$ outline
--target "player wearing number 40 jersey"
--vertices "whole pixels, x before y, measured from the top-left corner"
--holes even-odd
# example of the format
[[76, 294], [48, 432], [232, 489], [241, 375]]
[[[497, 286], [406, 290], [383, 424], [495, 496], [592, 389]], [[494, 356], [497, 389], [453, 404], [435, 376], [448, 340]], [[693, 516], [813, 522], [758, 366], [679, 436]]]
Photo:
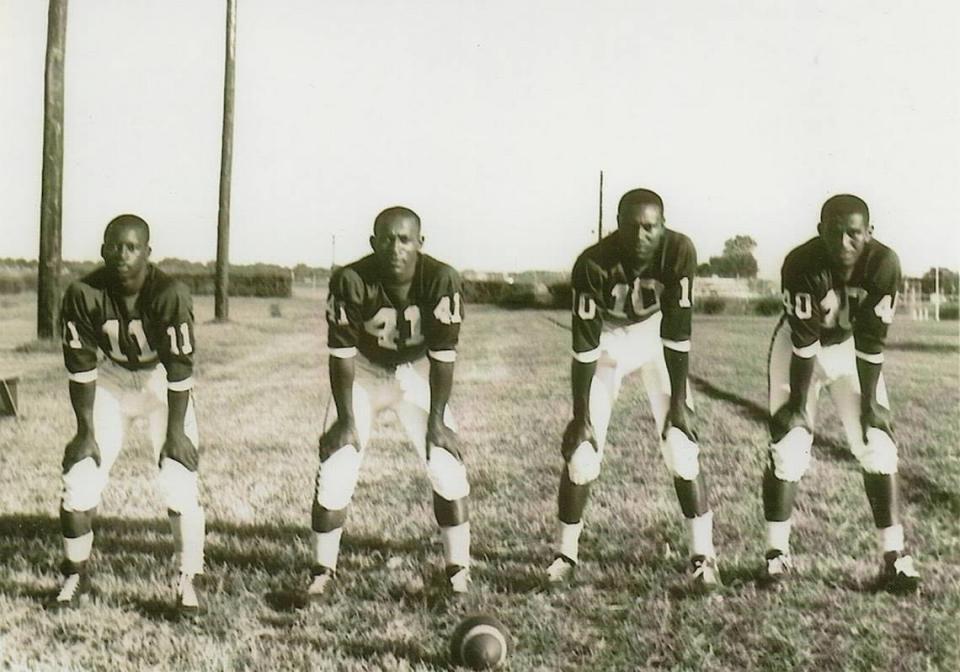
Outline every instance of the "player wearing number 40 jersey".
[[101, 253], [105, 265], [68, 286], [61, 311], [64, 361], [68, 372], [70, 397], [77, 420], [77, 433], [67, 446], [63, 460], [63, 487], [60, 516], [65, 552], [65, 580], [55, 605], [74, 606], [88, 589], [87, 564], [93, 542], [92, 521], [112, 466], [120, 453], [128, 427], [135, 418], [146, 418], [158, 471], [158, 489], [168, 510], [180, 571], [176, 592], [177, 607], [187, 616], [199, 610], [192, 577], [203, 570], [204, 514], [198, 500], [198, 433], [191, 395], [194, 345], [192, 303], [186, 288], [149, 263], [149, 226], [135, 215], [120, 215], [106, 226]]
[[868, 205], [855, 195], [838, 195], [827, 200], [821, 208], [819, 235], [788, 253], [782, 268], [782, 285], [785, 313], [775, 331], [769, 356], [770, 460], [763, 480], [763, 504], [767, 527], [766, 580], [777, 584], [791, 569], [789, 546], [792, 508], [798, 483], [809, 466], [818, 395], [824, 385], [834, 399], [850, 448], [861, 467], [866, 492], [878, 530], [883, 563], [878, 584], [893, 591], [915, 590], [919, 577], [911, 557], [904, 552], [904, 535], [898, 512], [898, 450], [892, 435], [888, 397], [881, 369], [884, 361], [884, 345], [888, 327], [892, 323], [900, 278], [899, 262], [894, 251], [873, 239]]
[[419, 251], [423, 242], [418, 215], [405, 207], [391, 207], [377, 215], [370, 241], [374, 253], [336, 271], [331, 279], [327, 311], [330, 383], [337, 416], [320, 439], [320, 462], [311, 514], [315, 553], [312, 582], [307, 590], [311, 599], [322, 595], [335, 573], [346, 512], [377, 415], [389, 409], [395, 412], [426, 468], [432, 485], [434, 513], [441, 532], [449, 586], [456, 594], [468, 591], [470, 531], [467, 508], [468, 483], [447, 401], [451, 393], [459, 332], [463, 317], [460, 278], [454, 269]]
[[666, 228], [662, 200], [652, 191], [637, 188], [621, 197], [617, 213], [618, 230], [581, 254], [573, 268], [573, 345], [572, 378], [573, 418], [565, 430], [561, 448], [565, 462], [559, 489], [559, 529], [558, 554], [546, 573], [553, 584], [567, 579], [578, 562], [579, 537], [583, 528], [582, 516], [591, 484], [599, 475], [611, 412], [624, 376], [639, 370], [652, 408], [661, 454], [672, 476], [682, 512], [688, 524], [693, 582], [698, 589], [710, 589], [720, 585], [712, 536], [712, 519], [704, 479], [699, 466], [697, 436], [691, 424], [692, 399], [688, 391], [687, 376], [691, 334], [692, 285], [696, 270], [696, 251], [688, 237]]

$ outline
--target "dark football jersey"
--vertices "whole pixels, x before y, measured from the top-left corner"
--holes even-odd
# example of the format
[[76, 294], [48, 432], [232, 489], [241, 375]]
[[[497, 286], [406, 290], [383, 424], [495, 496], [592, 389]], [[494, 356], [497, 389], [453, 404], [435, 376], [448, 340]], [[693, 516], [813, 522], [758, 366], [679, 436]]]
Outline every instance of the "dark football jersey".
[[151, 264], [147, 270], [146, 278], [132, 311], [126, 308], [123, 298], [112, 290], [106, 269], [101, 267], [70, 285], [64, 295], [61, 310], [64, 361], [72, 380], [86, 382], [95, 379], [99, 351], [123, 368], [133, 371], [153, 368], [159, 361], [165, 367], [168, 381], [173, 389], [188, 389], [193, 369], [194, 338], [192, 302], [187, 288]]
[[328, 343], [332, 355], [348, 357], [358, 351], [372, 363], [386, 368], [417, 360], [429, 351], [433, 358], [453, 362], [464, 312], [459, 274], [451, 267], [425, 254], [420, 253], [406, 305], [394, 305], [383, 287], [375, 257], [371, 254], [336, 271], [331, 278], [327, 309]]
[[786, 318], [789, 322], [795, 350], [810, 350], [818, 345], [826, 346], [844, 342], [853, 334], [856, 350], [863, 355], [878, 356], [882, 353], [888, 329], [893, 319], [900, 280], [899, 260], [894, 251], [876, 240], [867, 242], [849, 280], [845, 281], [830, 268], [823, 239], [816, 237], [796, 248], [787, 255], [782, 267], [782, 292]]
[[578, 257], [572, 272], [573, 306], [572, 330], [574, 356], [582, 361], [595, 361], [599, 356], [600, 340], [604, 327], [615, 327], [642, 322], [659, 312], [663, 315], [660, 331], [665, 345], [678, 351], [688, 351], [691, 332], [692, 293], [697, 264], [695, 248], [689, 238], [678, 232], [666, 229], [659, 258], [650, 270], [638, 275], [625, 269], [621, 261], [618, 234], [611, 234], [587, 249]]

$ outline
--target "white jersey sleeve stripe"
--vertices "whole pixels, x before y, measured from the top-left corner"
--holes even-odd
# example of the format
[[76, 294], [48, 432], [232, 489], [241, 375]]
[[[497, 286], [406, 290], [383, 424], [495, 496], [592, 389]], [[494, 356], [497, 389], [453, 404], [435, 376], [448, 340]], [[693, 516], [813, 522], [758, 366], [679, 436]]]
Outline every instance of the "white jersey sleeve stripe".
[[354, 346], [349, 347], [335, 348], [330, 348], [329, 352], [330, 356], [340, 359], [347, 359], [355, 357], [358, 353], [358, 349]]
[[178, 392], [187, 391], [193, 388], [193, 379], [192, 376], [179, 381], [169, 381], [167, 386], [170, 391]]
[[691, 349], [691, 344], [690, 340], [679, 341], [675, 341], [663, 338], [661, 340], [664, 347], [677, 352], [689, 353]]
[[456, 350], [429, 350], [428, 355], [430, 359], [440, 362], [451, 363], [455, 362], [457, 355]]
[[856, 349], [856, 357], [867, 362], [875, 364], [882, 364], [884, 361], [884, 353], [866, 353]]
[[68, 380], [78, 383], [90, 383], [96, 381], [98, 377], [98, 370], [95, 368], [88, 371], [74, 373], [68, 372]]
[[601, 355], [601, 351], [599, 347], [592, 350], [584, 352], [573, 352], [573, 359], [582, 363], [592, 363], [598, 361]]
[[816, 356], [820, 352], [821, 346], [819, 340], [809, 345], [801, 348], [793, 346], [792, 350], [794, 355], [803, 359], [809, 359]]

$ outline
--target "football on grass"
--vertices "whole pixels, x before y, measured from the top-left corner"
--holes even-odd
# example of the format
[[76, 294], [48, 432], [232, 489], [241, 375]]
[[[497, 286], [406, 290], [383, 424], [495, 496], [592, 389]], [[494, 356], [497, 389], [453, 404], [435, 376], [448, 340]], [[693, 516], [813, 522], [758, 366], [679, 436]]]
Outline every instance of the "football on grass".
[[451, 654], [454, 663], [476, 670], [484, 670], [495, 669], [504, 663], [510, 651], [510, 636], [505, 626], [497, 619], [487, 614], [475, 614], [465, 618], [454, 631], [450, 640]]

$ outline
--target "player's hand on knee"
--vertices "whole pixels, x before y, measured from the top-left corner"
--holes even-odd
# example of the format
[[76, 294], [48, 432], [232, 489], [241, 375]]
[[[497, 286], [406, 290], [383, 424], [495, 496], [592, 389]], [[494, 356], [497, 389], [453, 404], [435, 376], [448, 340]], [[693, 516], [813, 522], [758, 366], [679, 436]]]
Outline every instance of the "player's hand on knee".
[[793, 429], [797, 427], [801, 427], [812, 434], [812, 430], [804, 410], [794, 408], [789, 403], [784, 405], [774, 413], [770, 420], [770, 428], [772, 441], [775, 443], [779, 442], [783, 437]]
[[70, 441], [66, 446], [62, 464], [62, 469], [63, 473], [67, 473], [74, 465], [86, 458], [92, 458], [98, 467], [101, 465], [101, 457], [100, 452], [92, 431], [88, 430], [78, 430], [77, 434]]
[[454, 430], [445, 424], [442, 419], [435, 420], [431, 418], [428, 422], [426, 436], [426, 459], [430, 460], [430, 452], [432, 447], [439, 447], [445, 449], [459, 460], [462, 460], [459, 444], [459, 438]]
[[692, 414], [688, 413], [685, 406], [678, 406], [680, 407], [670, 409], [667, 415], [663, 429], [661, 433], [661, 438], [666, 439], [668, 431], [671, 427], [678, 429], [686, 435], [688, 439], [695, 443], [699, 441], [699, 436], [693, 421]]
[[597, 444], [592, 425], [588, 419], [574, 418], [568, 423], [563, 435], [561, 449], [562, 455], [565, 461], [569, 461], [576, 450], [582, 443], [587, 442], [596, 450], [598, 450]]
[[358, 436], [356, 425], [353, 419], [344, 419], [338, 418], [330, 428], [321, 437], [319, 441], [319, 452], [321, 461], [328, 459], [331, 455], [344, 446], [351, 445], [359, 452], [361, 448]]
[[861, 426], [864, 443], [867, 443], [867, 432], [871, 429], [878, 429], [886, 433], [892, 440], [893, 436], [894, 428], [890, 412], [888, 409], [878, 405], [871, 405], [862, 408], [861, 415]]
[[158, 464], [162, 464], [164, 458], [170, 459], [180, 463], [191, 472], [197, 471], [199, 461], [199, 453], [196, 447], [190, 439], [182, 432], [168, 433], [160, 453]]

